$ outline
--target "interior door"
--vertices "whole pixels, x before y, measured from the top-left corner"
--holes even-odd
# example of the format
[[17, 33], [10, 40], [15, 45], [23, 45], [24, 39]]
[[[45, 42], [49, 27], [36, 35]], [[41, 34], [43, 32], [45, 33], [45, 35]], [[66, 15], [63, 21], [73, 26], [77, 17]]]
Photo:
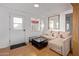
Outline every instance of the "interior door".
[[25, 42], [25, 32], [24, 21], [24, 17], [20, 16], [11, 15], [10, 18], [10, 23], [9, 21], [10, 25], [10, 30], [9, 28], [10, 32], [10, 45], [13, 45]]

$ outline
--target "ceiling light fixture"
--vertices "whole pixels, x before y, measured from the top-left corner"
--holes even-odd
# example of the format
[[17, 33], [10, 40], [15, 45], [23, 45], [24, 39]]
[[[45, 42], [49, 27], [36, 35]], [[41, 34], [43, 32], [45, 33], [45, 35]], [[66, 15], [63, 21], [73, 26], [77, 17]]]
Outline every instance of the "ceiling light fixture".
[[34, 4], [34, 7], [38, 8], [39, 6], [39, 4]]

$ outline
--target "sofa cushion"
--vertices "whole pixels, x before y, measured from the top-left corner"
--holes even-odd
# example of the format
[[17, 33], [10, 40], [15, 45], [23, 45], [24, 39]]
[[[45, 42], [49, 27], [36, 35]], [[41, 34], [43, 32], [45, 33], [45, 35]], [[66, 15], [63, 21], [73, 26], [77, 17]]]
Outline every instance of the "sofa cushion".
[[48, 41], [48, 43], [49, 47], [55, 49], [55, 48], [59, 50], [61, 50], [61, 48], [63, 45], [63, 41], [60, 37], [60, 39], [56, 39]]
[[54, 33], [52, 33], [53, 38], [54, 37]]
[[60, 32], [60, 38], [62, 35], [62, 38], [65, 38], [69, 36], [69, 32]]
[[64, 38], [62, 34], [61, 33], [60, 38]]

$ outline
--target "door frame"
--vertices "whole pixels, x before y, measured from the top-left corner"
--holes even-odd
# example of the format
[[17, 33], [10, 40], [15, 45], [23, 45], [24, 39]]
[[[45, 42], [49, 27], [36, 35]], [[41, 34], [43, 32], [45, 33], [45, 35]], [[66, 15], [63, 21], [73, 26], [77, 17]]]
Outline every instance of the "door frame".
[[[24, 22], [25, 16], [20, 14], [14, 13], [10, 13], [9, 16], [9, 44], [11, 45], [10, 41], [11, 43], [11, 32], [12, 28], [11, 30], [12, 23], [11, 25], [12, 22], [10, 21], [14, 21], [11, 19], [14, 17], [23, 18], [23, 22]], [[24, 38], [24, 41], [26, 39], [25, 34], [26, 36], [25, 32], [26, 33], [25, 25], [23, 25]], [[16, 31], [18, 31], [17, 29]], [[21, 31], [20, 29], [19, 31]], [[15, 29], [14, 28], [14, 30], [15, 30]]]
[[78, 37], [79, 31], [79, 24], [78, 26], [79, 22], [78, 24], [79, 20], [79, 4], [77, 3], [73, 3], [71, 4], [73, 8], [73, 14], [72, 18], [73, 16], [72, 25], [72, 52], [74, 56], [79, 56], [79, 50], [78, 52], [79, 48], [79, 35]]

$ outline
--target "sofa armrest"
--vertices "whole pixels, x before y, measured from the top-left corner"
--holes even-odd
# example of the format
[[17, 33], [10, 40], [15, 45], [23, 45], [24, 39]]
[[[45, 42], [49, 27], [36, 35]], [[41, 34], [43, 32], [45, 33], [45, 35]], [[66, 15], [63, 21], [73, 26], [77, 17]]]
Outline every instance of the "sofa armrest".
[[69, 36], [65, 38], [64, 37], [63, 41], [69, 40], [73, 37], [71, 36]]
[[64, 39], [63, 40], [63, 44], [62, 53], [65, 55], [67, 55], [70, 50], [70, 41], [72, 37], [73, 36], [70, 36]]

